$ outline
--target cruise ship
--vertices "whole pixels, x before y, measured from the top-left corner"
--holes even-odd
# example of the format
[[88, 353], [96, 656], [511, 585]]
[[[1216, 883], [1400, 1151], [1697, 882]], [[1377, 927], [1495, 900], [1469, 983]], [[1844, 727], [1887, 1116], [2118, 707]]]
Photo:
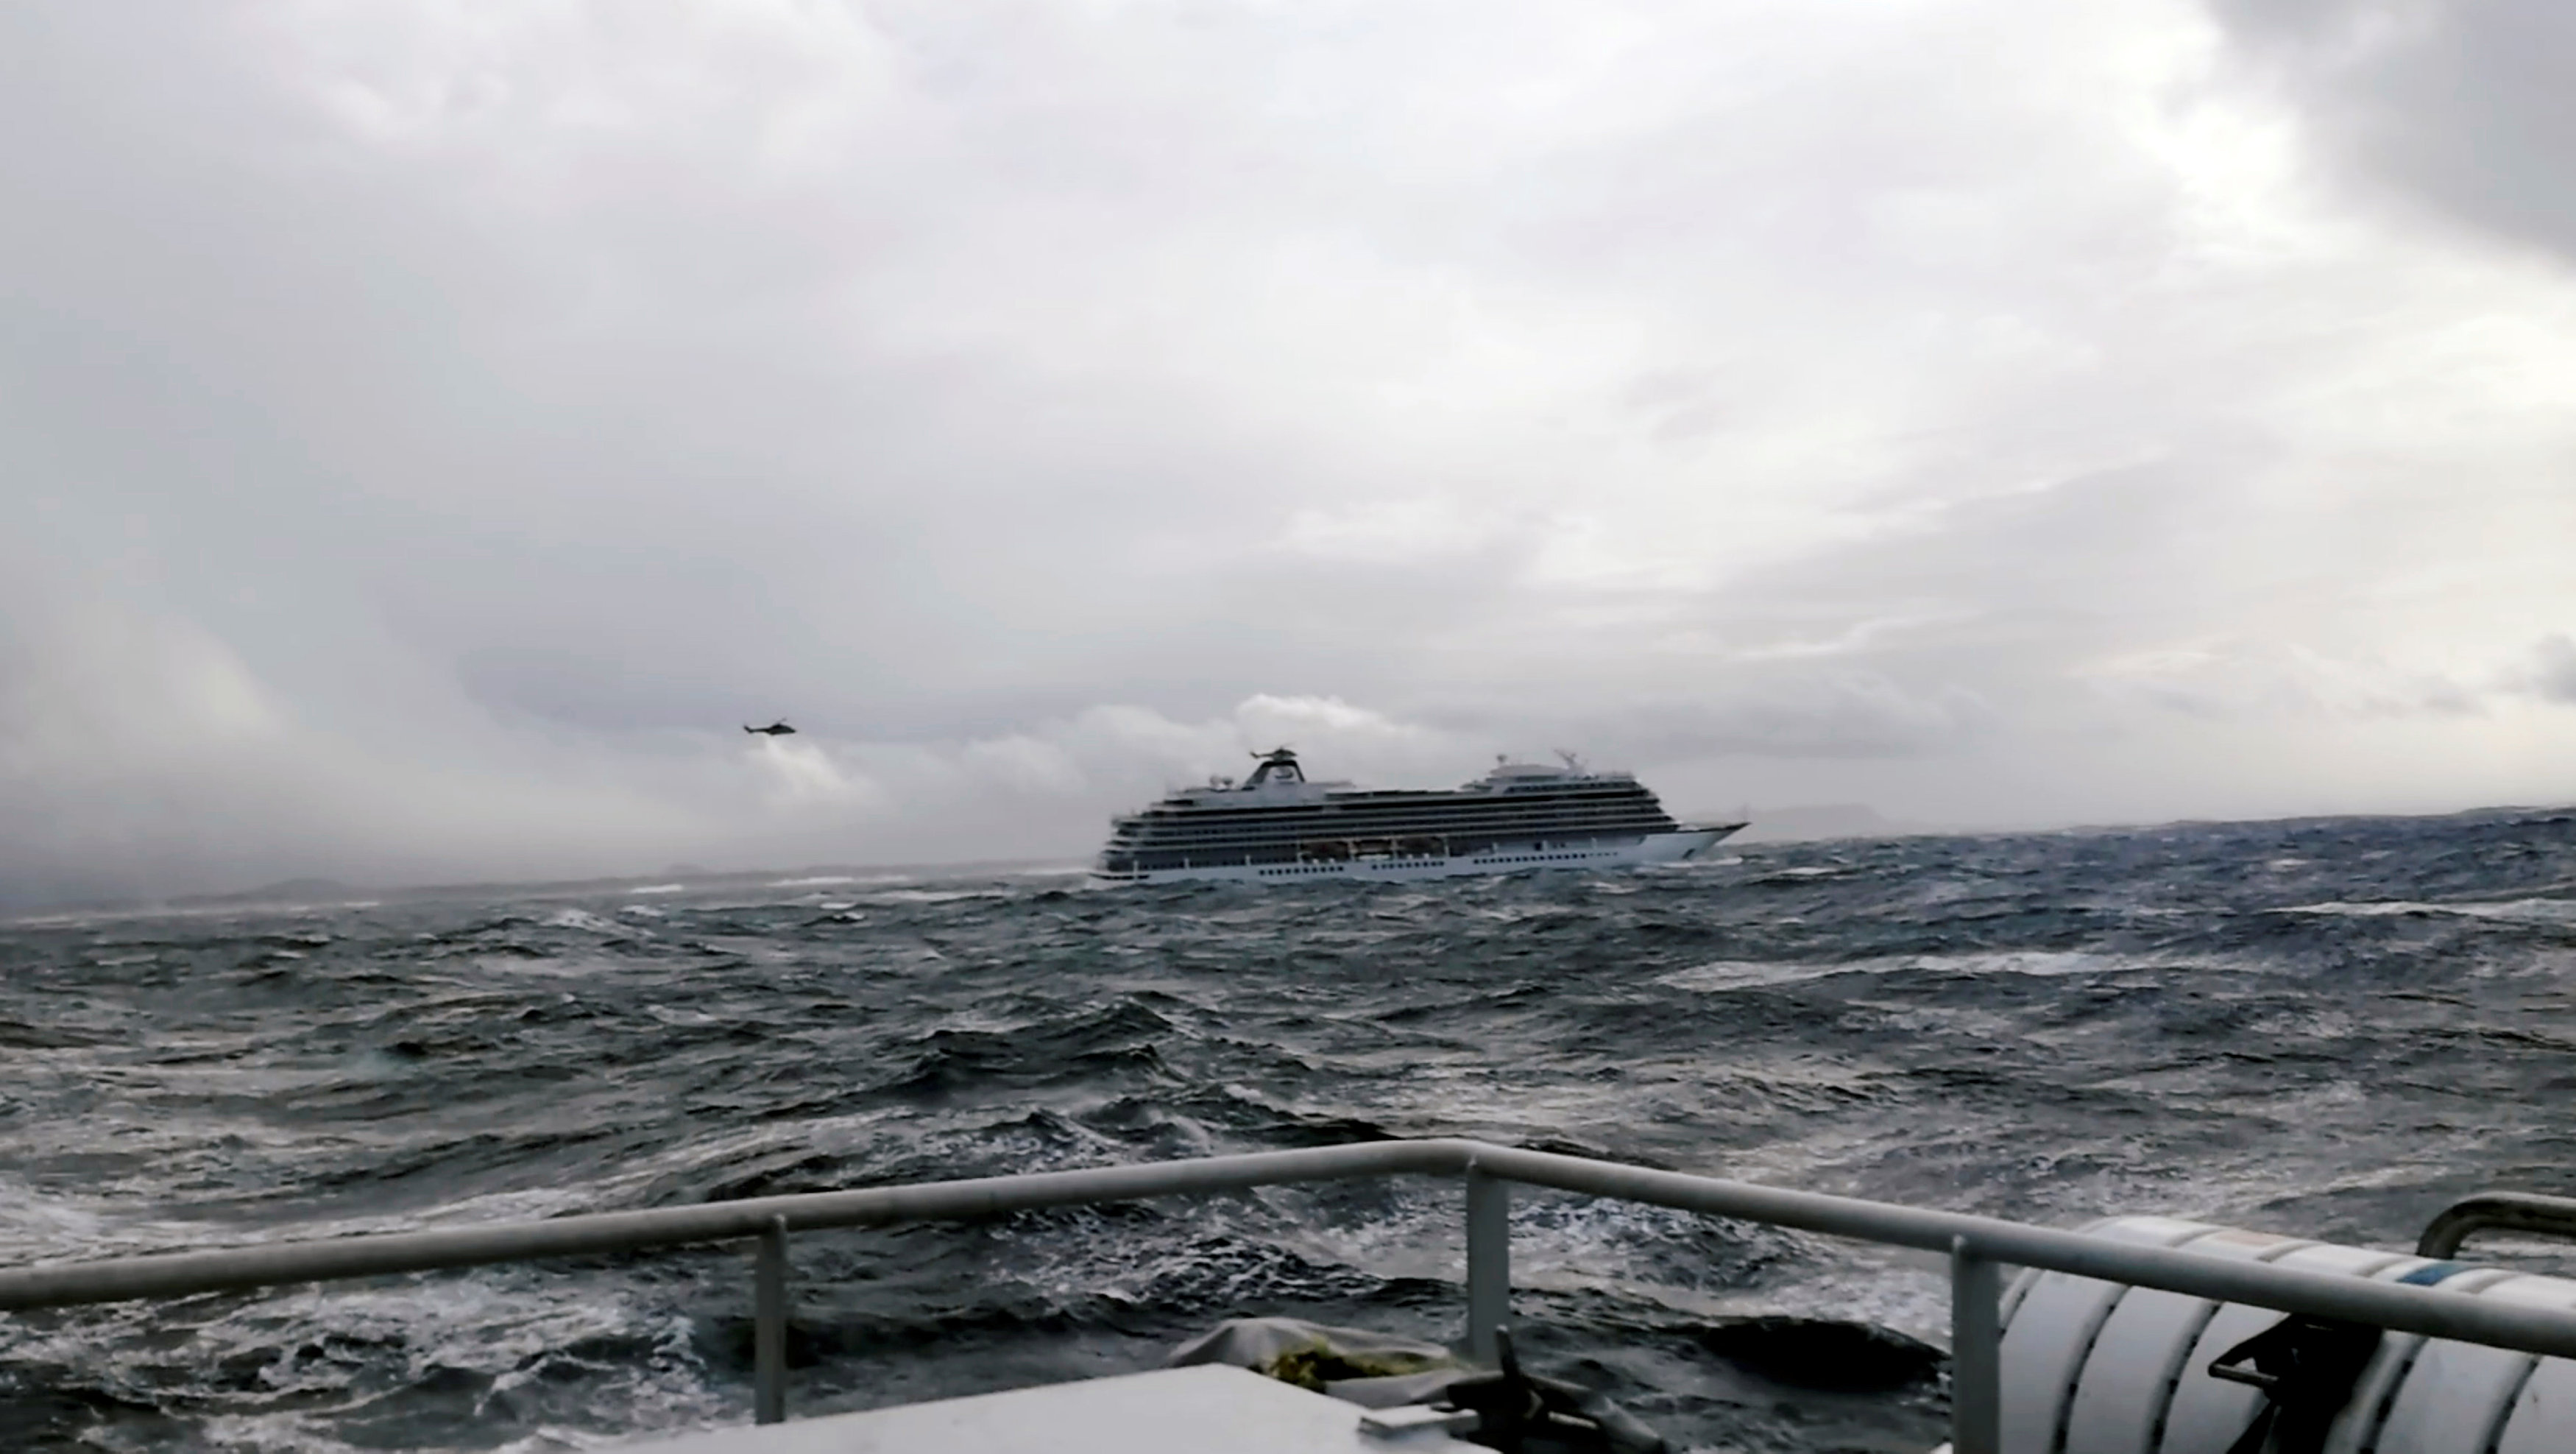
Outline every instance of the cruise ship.
[[1373, 790], [1306, 779], [1294, 752], [1284, 747], [1256, 755], [1257, 767], [1240, 783], [1224, 778], [1172, 794], [1140, 813], [1119, 818], [1094, 870], [1095, 878], [1120, 884], [1196, 880], [1284, 881], [1333, 876], [1390, 879], [1493, 874], [1545, 869], [1618, 867], [1687, 860], [1744, 826], [1741, 822], [1699, 827], [1677, 823], [1630, 773], [1588, 771], [1569, 754], [1561, 767], [1503, 761], [1482, 777], [1453, 790]]

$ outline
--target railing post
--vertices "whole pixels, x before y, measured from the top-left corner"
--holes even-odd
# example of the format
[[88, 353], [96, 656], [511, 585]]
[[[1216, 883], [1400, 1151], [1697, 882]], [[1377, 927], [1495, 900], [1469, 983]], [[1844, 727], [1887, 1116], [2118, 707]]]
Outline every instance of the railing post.
[[1952, 1240], [1952, 1454], [2000, 1454], [2000, 1269], [1996, 1263], [1975, 1253], [1964, 1236]]
[[786, 1218], [773, 1215], [757, 1238], [755, 1269], [754, 1349], [755, 1359], [755, 1423], [764, 1425], [779, 1423], [785, 1420], [788, 1250]]
[[1509, 1317], [1510, 1276], [1509, 1257], [1509, 1182], [1489, 1175], [1471, 1162], [1465, 1173], [1467, 1317], [1467, 1352], [1471, 1360], [1491, 1367], [1499, 1363], [1497, 1332]]

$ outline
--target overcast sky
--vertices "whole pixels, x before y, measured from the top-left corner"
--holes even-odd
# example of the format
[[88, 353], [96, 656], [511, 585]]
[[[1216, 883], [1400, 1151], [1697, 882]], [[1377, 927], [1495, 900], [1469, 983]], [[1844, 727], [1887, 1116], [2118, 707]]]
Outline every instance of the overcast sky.
[[[2561, 0], [1688, 0], [1206, 0], [651, 0], [213, 4], [35, 0], [0, 13], [0, 900], [231, 888], [301, 873], [372, 882], [1088, 853], [1111, 814], [1284, 740], [1321, 775], [1429, 787], [1559, 745], [1640, 773], [1678, 810], [1864, 801], [1893, 818], [1993, 825], [2449, 808], [2576, 798], [2576, 8]], [[738, 731], [783, 713], [803, 731], [775, 742]]]

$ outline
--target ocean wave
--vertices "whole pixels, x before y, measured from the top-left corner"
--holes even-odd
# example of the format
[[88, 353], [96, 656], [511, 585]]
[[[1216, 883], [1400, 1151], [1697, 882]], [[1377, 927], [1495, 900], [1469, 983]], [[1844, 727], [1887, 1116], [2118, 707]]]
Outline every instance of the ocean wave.
[[582, 930], [599, 933], [616, 933], [625, 932], [622, 927], [596, 913], [578, 908], [565, 908], [548, 915], [541, 921], [545, 927]]
[[925, 889], [897, 888], [865, 896], [864, 901], [889, 904], [933, 905], [977, 901], [1002, 900], [1010, 897], [1010, 890], [995, 888]]
[[1705, 993], [1790, 984], [1842, 975], [1881, 976], [1914, 973], [1975, 976], [2006, 975], [2048, 979], [2142, 971], [2199, 971], [2218, 967], [2209, 961], [2181, 962], [2167, 956], [2079, 951], [2017, 950], [1954, 954], [1914, 954], [1836, 961], [1712, 961], [1659, 975], [1655, 982], [1670, 988]]
[[2576, 900], [2548, 898], [2523, 898], [2496, 902], [2455, 901], [2435, 902], [2404, 900], [2351, 902], [2333, 901], [2283, 907], [2276, 912], [2368, 918], [2448, 915], [2497, 921], [2553, 926], [2576, 925]]
[[[736, 902], [595, 897], [399, 901], [362, 913], [101, 917], [0, 929], [0, 1261], [414, 1229], [1417, 1135], [1460, 1135], [2061, 1225], [2112, 1212], [2171, 1211], [2342, 1241], [2404, 1243], [2449, 1196], [2560, 1164], [2576, 1005], [2563, 974], [2576, 820], [2551, 814], [1778, 846], [1681, 872], [1368, 886], [1071, 891], [1059, 876], [784, 876]], [[12, 1447], [529, 1448], [743, 1419], [749, 1394], [746, 1256], [737, 1246], [15, 1320], [0, 1327], [0, 1443]], [[1402, 1178], [795, 1238], [799, 1404], [938, 1397], [1013, 1379], [1145, 1366], [1218, 1317], [1280, 1310], [1445, 1339], [1458, 1325], [1461, 1206], [1454, 1183]], [[1936, 1344], [1947, 1321], [1941, 1275], [1881, 1250], [1522, 1188], [1512, 1194], [1517, 1313], [1536, 1364], [1613, 1380], [1679, 1442], [1718, 1447], [1929, 1447], [1940, 1420], [1937, 1392], [1908, 1376], [1796, 1397], [1807, 1426], [1765, 1421], [1798, 1369], [1763, 1363], [1773, 1340], [1824, 1366], [1882, 1351], [1870, 1329]]]

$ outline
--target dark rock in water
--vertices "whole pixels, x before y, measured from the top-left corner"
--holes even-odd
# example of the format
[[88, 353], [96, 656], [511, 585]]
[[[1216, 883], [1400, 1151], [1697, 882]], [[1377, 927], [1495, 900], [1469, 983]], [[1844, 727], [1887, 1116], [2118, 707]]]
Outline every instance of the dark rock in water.
[[1762, 1316], [1730, 1321], [1698, 1330], [1695, 1340], [1714, 1354], [1773, 1381], [1796, 1387], [1849, 1392], [1894, 1390], [1933, 1380], [1947, 1360], [1942, 1350], [1902, 1334], [1867, 1324]]

